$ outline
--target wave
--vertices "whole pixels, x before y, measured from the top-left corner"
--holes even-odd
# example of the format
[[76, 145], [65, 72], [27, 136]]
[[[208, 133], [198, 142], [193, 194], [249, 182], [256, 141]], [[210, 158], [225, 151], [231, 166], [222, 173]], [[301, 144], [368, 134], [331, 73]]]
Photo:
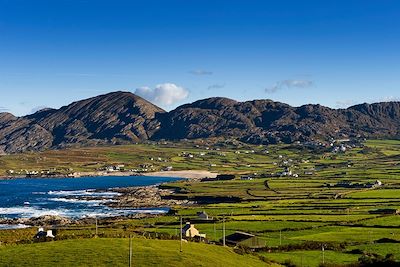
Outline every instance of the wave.
[[88, 189], [86, 190], [73, 190], [69, 191], [65, 190], [55, 191], [51, 191], [47, 192], [48, 195], [65, 196], [87, 196], [106, 197], [113, 197], [122, 195], [120, 193], [107, 191], [103, 192], [99, 192], [94, 189]]
[[58, 198], [50, 198], [47, 200], [52, 201], [69, 203], [82, 204], [88, 204], [92, 206], [96, 206], [110, 202], [114, 201], [111, 199], [93, 200], [88, 200], [73, 198], [64, 198], [60, 197]]
[[0, 215], [24, 218], [34, 218], [43, 216], [47, 215], [64, 217], [77, 219], [81, 218], [94, 217], [107, 217], [124, 216], [141, 213], [146, 214], [162, 214], [168, 212], [168, 208], [140, 209], [117, 209], [106, 207], [98, 206], [98, 208], [93, 208], [89, 207], [82, 209], [47, 209], [35, 207], [16, 207], [0, 208]]
[[12, 225], [10, 224], [0, 224], [0, 230], [4, 230], [19, 229], [29, 228], [30, 226], [23, 224]]
[[24, 218], [37, 217], [48, 215], [59, 216], [64, 216], [68, 212], [65, 210], [43, 209], [35, 207], [28, 207], [24, 206], [26, 207], [14, 207], [0, 208], [0, 215], [10, 216], [10, 215]]
[[163, 214], [167, 213], [169, 209], [165, 208], [158, 208], [156, 209], [110, 209], [106, 211], [98, 212], [90, 212], [84, 215], [82, 218], [107, 217], [124, 216], [126, 216], [134, 214]]

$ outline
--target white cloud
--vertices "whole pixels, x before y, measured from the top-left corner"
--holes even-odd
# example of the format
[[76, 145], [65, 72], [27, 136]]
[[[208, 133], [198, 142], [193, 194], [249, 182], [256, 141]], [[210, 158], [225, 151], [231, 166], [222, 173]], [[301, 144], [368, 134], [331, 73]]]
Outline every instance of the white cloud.
[[196, 75], [212, 75], [213, 73], [212, 71], [202, 70], [193, 70], [195, 71], [190, 71], [191, 74]]
[[280, 90], [290, 88], [308, 88], [312, 86], [313, 86], [313, 81], [307, 80], [281, 80], [283, 81], [278, 81], [274, 86], [266, 88], [265, 91], [268, 93], [274, 93]]
[[169, 106], [186, 99], [189, 95], [189, 91], [182, 87], [172, 83], [158, 84], [155, 88], [145, 87], [137, 88], [134, 93], [146, 99], [151, 102], [162, 105]]
[[46, 106], [36, 106], [38, 107], [34, 107], [31, 111], [32, 115], [33, 114], [39, 111], [50, 108]]
[[347, 108], [351, 106], [356, 105], [358, 102], [354, 100], [345, 100], [341, 101], [336, 101], [336, 108]]
[[381, 98], [374, 101], [370, 101], [374, 103], [375, 102], [398, 102], [400, 101], [400, 97], [391, 96], [388, 96]]
[[225, 84], [213, 84], [209, 86], [208, 85], [208, 90], [215, 89], [220, 89], [225, 87]]

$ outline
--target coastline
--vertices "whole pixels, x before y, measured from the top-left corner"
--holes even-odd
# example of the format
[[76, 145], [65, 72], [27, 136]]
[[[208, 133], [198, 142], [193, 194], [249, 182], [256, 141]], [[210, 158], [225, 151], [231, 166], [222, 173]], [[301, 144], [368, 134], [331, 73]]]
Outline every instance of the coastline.
[[[160, 189], [160, 184], [155, 185], [114, 188], [110, 188], [110, 191], [122, 194], [116, 197], [114, 201], [104, 204], [111, 208], [146, 208], [169, 207], [177, 205], [191, 205], [195, 203], [185, 200], [166, 199], [163, 197], [175, 194], [174, 190], [164, 189]], [[98, 172], [82, 173], [77, 177], [22, 177], [0, 177], [0, 180], [21, 179], [34, 179], [47, 178], [51, 179], [64, 178], [75, 178], [108, 176], [132, 176], [163, 177], [167, 177], [194, 180], [199, 180], [203, 178], [209, 178], [216, 177], [217, 173], [201, 170], [186, 170], [184, 171], [166, 171], [147, 173], [119, 172]], [[50, 225], [54, 224], [61, 225], [66, 225], [86, 222], [88, 218], [74, 219], [66, 217], [50, 215], [46, 215], [38, 217], [9, 219], [4, 218], [0, 218], [0, 225], [9, 225], [14, 228], [17, 225], [24, 225], [27, 227], [42, 225]], [[122, 216], [128, 218], [139, 218], [159, 216], [155, 214], [138, 213], [133, 215]], [[83, 199], [90, 200], [92, 199], [87, 197]], [[92, 200], [97, 198], [95, 196]], [[116, 219], [121, 216], [117, 216]]]

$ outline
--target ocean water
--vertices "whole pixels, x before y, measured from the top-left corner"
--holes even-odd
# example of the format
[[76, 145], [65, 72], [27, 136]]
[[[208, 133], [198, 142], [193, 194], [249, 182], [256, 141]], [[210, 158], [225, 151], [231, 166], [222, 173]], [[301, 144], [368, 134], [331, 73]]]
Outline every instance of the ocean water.
[[108, 190], [112, 188], [154, 185], [178, 179], [179, 178], [154, 177], [134, 176], [130, 177], [122, 176], [114, 176], [112, 177], [93, 177], [71, 178], [47, 178], [0, 180], [0, 218], [26, 218], [37, 217], [45, 215], [57, 215], [76, 219], [88, 217], [109, 217], [123, 215], [128, 215], [138, 213], [149, 213], [154, 214], [167, 212], [169, 208], [123, 209], [106, 207], [105, 203], [111, 201], [119, 194]]

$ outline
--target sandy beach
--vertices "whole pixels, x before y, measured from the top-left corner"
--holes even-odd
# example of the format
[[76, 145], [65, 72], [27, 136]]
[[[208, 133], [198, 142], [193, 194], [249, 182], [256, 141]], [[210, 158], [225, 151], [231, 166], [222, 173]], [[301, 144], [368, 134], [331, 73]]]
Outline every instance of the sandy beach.
[[[129, 172], [130, 171], [124, 172], [109, 172], [101, 171], [85, 172], [75, 173], [72, 175], [64, 175], [57, 176], [57, 178], [72, 178], [89, 177], [112, 176], [149, 176], [170, 177], [183, 178], [188, 179], [192, 179], [196, 180], [204, 178], [215, 178], [218, 174], [213, 172], [202, 170], [184, 170], [180, 171], [162, 171], [145, 173]], [[9, 179], [28, 178], [23, 176], [0, 176], [0, 180]], [[41, 176], [31, 177], [32, 178], [54, 178], [56, 177]]]
[[185, 170], [181, 171], [165, 171], [146, 173], [140, 175], [149, 176], [170, 177], [174, 177], [190, 179], [214, 178], [219, 174], [213, 172], [202, 170]]

